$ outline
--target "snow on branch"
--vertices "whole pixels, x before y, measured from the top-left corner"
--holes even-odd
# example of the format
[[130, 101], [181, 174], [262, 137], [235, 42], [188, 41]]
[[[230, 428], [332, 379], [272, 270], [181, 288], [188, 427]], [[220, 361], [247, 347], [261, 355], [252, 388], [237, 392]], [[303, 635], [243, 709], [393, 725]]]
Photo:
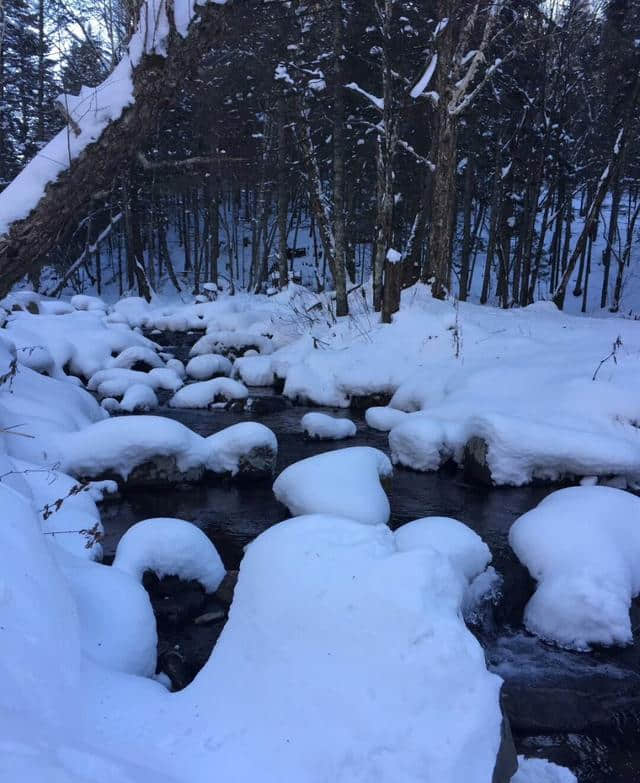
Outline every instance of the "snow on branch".
[[423, 75], [410, 92], [412, 98], [416, 99], [422, 95], [428, 87], [430, 83], [436, 68], [438, 60], [438, 54], [434, 53]]
[[384, 109], [384, 103], [383, 99], [376, 96], [370, 93], [363, 89], [355, 82], [350, 83], [345, 85], [346, 88], [351, 90], [360, 94], [364, 97], [375, 107], [382, 112]]

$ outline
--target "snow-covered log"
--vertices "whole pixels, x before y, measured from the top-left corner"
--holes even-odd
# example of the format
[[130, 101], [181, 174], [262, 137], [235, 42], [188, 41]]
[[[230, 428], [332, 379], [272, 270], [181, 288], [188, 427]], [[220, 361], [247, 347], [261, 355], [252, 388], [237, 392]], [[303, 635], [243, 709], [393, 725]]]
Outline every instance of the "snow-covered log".
[[145, 0], [140, 13], [140, 21], [124, 58], [102, 84], [95, 88], [83, 88], [79, 96], [61, 96], [80, 133], [68, 126], [49, 142], [0, 195], [0, 296], [4, 296], [23, 275], [38, 268], [52, 248], [71, 234], [94, 200], [105, 194], [129, 165], [158, 119], [180, 93], [180, 84], [216, 42], [227, 38], [233, 28], [233, 8], [242, 6], [243, 2], [228, 0], [203, 0], [195, 6], [192, 0]]

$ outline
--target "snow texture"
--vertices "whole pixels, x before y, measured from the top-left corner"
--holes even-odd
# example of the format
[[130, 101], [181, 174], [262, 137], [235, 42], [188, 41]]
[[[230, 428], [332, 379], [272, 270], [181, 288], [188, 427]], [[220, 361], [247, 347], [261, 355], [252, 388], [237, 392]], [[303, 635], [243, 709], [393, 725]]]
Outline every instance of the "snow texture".
[[566, 768], [543, 759], [533, 758], [526, 758], [523, 756], [518, 756], [518, 769], [512, 779], [511, 783], [579, 783], [576, 777], [570, 770]]
[[242, 422], [226, 428], [206, 438], [207, 459], [205, 464], [207, 469], [215, 473], [236, 475], [239, 471], [243, 460], [258, 449], [263, 453], [263, 459], [269, 461], [274, 465], [278, 450], [278, 444], [275, 434], [268, 428], [260, 423], [252, 422]]
[[206, 381], [191, 383], [182, 388], [169, 400], [168, 405], [175, 408], [207, 408], [214, 404], [222, 401], [239, 400], [246, 400], [248, 396], [248, 389], [242, 384], [229, 378], [221, 377]]
[[407, 415], [404, 411], [385, 406], [373, 407], [367, 409], [365, 415], [365, 419], [368, 426], [374, 429], [387, 432], [394, 428], [399, 423], [404, 420]]
[[509, 541], [517, 556], [538, 583], [536, 591], [525, 609], [524, 622], [528, 629], [539, 636], [567, 648], [586, 650], [593, 644], [612, 645], [630, 644], [633, 638], [629, 612], [632, 598], [640, 593], [640, 498], [625, 491], [604, 486], [579, 486], [559, 490], [550, 494], [534, 509], [521, 516], [510, 529]]
[[195, 525], [179, 519], [165, 518], [151, 518], [137, 523], [127, 530], [118, 544], [113, 566], [133, 576], [141, 582], [145, 570], [153, 571], [159, 579], [167, 575], [174, 575], [183, 580], [195, 580], [201, 583], [205, 590], [210, 593], [216, 591], [225, 575], [225, 570], [216, 548], [206, 535]]
[[274, 482], [273, 489], [276, 498], [295, 515], [319, 513], [340, 515], [367, 524], [386, 524], [390, 515], [389, 501], [379, 479], [391, 476], [392, 468], [390, 461], [382, 451], [368, 447], [353, 447], [320, 454], [297, 462], [285, 469]]
[[357, 430], [356, 425], [349, 419], [332, 417], [323, 413], [311, 412], [306, 414], [302, 417], [301, 424], [303, 431], [309, 438], [323, 440], [340, 440], [356, 436]]
[[224, 356], [217, 354], [205, 354], [191, 358], [186, 367], [186, 374], [191, 378], [200, 381], [205, 381], [221, 375], [230, 376], [232, 367], [231, 362]]

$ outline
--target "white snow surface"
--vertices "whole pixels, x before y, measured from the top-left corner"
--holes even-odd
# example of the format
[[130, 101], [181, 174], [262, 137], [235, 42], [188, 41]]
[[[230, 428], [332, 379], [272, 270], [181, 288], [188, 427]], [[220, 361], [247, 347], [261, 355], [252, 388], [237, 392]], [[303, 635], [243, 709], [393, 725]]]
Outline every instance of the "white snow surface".
[[511, 783], [578, 783], [578, 779], [568, 768], [555, 764], [544, 759], [532, 758], [526, 758], [523, 756], [518, 756], [518, 769], [512, 778]]
[[255, 449], [264, 449], [275, 457], [278, 451], [278, 443], [275, 435], [268, 427], [256, 422], [240, 422], [211, 435], [206, 438], [207, 457], [206, 464], [207, 469], [217, 473], [236, 475], [239, 470], [242, 459]]
[[141, 582], [144, 572], [148, 570], [153, 571], [159, 579], [170, 574], [184, 580], [196, 580], [210, 593], [215, 592], [225, 575], [225, 570], [216, 548], [202, 530], [192, 523], [172, 518], [151, 518], [137, 523], [127, 530], [118, 543], [113, 566], [133, 576]]
[[231, 373], [232, 366], [230, 361], [224, 356], [217, 354], [204, 354], [191, 358], [186, 367], [186, 374], [191, 378], [200, 381], [204, 381], [209, 380], [215, 376], [222, 375], [229, 376]]
[[539, 584], [525, 610], [524, 621], [528, 629], [539, 636], [567, 648], [586, 650], [593, 644], [622, 645], [631, 643], [633, 638], [629, 610], [632, 598], [640, 593], [640, 498], [625, 491], [603, 486], [579, 486], [562, 489], [550, 494], [535, 508], [520, 517], [510, 529], [509, 541], [516, 554]]
[[319, 412], [309, 412], [302, 417], [301, 424], [303, 430], [308, 437], [323, 440], [340, 440], [356, 436], [357, 430], [356, 425], [350, 419], [333, 417]]
[[365, 419], [368, 426], [374, 429], [388, 432], [405, 419], [408, 414], [406, 412], [386, 406], [377, 406], [366, 409]]
[[175, 393], [168, 403], [169, 407], [180, 408], [206, 408], [218, 402], [234, 400], [245, 400], [248, 396], [248, 390], [244, 385], [232, 379], [224, 377], [220, 377], [210, 380], [191, 383], [184, 386]]
[[245, 385], [250, 386], [272, 386], [274, 379], [271, 357], [267, 356], [250, 356], [246, 355], [235, 360], [233, 367], [233, 376], [240, 378]]
[[390, 504], [379, 479], [389, 477], [392, 473], [391, 463], [384, 453], [372, 447], [353, 447], [319, 454], [294, 463], [285, 469], [277, 478], [273, 486], [274, 496], [295, 515], [322, 513], [340, 515], [367, 524], [386, 524], [390, 515]]

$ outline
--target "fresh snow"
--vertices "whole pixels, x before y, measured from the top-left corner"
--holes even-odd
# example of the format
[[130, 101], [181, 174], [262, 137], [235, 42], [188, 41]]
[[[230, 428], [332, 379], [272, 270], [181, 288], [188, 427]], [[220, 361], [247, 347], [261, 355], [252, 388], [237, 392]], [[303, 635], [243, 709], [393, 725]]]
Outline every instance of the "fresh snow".
[[256, 422], [242, 422], [226, 428], [206, 438], [206, 447], [207, 451], [206, 468], [214, 473], [235, 475], [239, 472], [243, 459], [247, 457], [253, 452], [260, 451], [266, 468], [267, 462], [275, 464], [278, 448], [276, 436], [268, 427]]
[[217, 354], [206, 354], [192, 357], [186, 367], [186, 374], [191, 378], [200, 381], [204, 381], [209, 380], [216, 376], [222, 375], [227, 376], [231, 374], [232, 365], [230, 361], [224, 356]]
[[306, 414], [302, 417], [301, 424], [303, 430], [307, 436], [313, 439], [328, 440], [340, 440], [356, 436], [357, 427], [350, 419], [332, 417], [323, 413], [311, 412]]
[[236, 359], [233, 365], [233, 376], [238, 377], [246, 386], [271, 386], [274, 382], [274, 376], [271, 357], [267, 356], [251, 356], [246, 354], [243, 357]]
[[242, 384], [227, 377], [221, 377], [210, 380], [191, 383], [183, 387], [169, 400], [168, 405], [175, 408], [206, 408], [220, 401], [246, 400], [248, 396], [248, 389]]
[[629, 612], [632, 598], [640, 593], [640, 498], [625, 491], [603, 486], [581, 486], [562, 489], [550, 494], [537, 507], [520, 517], [510, 529], [509, 540], [516, 554], [539, 584], [525, 609], [524, 622], [529, 630], [545, 639], [565, 647], [586, 650], [593, 644], [620, 645], [631, 643], [633, 638]]
[[179, 519], [163, 518], [154, 518], [141, 521], [129, 528], [118, 543], [113, 566], [133, 576], [141, 582], [145, 570], [153, 571], [159, 579], [167, 575], [173, 575], [185, 580], [195, 580], [201, 583], [205, 590], [210, 593], [215, 592], [225, 575], [225, 570], [220, 557], [215, 547], [206, 535], [195, 525]]
[[385, 406], [377, 406], [366, 409], [365, 420], [368, 426], [374, 429], [387, 432], [394, 428], [398, 424], [405, 419], [408, 414], [400, 410]]
[[533, 758], [526, 758], [523, 756], [518, 756], [518, 770], [512, 778], [511, 783], [579, 783], [576, 777], [570, 770], [566, 768], [543, 759]]
[[368, 447], [353, 447], [335, 451], [327, 452], [296, 462], [285, 469], [274, 482], [273, 489], [276, 498], [295, 515], [320, 513], [340, 515], [367, 524], [386, 524], [390, 515], [389, 500], [380, 482], [380, 478], [388, 478], [392, 473], [392, 466], [385, 454], [377, 449]]

